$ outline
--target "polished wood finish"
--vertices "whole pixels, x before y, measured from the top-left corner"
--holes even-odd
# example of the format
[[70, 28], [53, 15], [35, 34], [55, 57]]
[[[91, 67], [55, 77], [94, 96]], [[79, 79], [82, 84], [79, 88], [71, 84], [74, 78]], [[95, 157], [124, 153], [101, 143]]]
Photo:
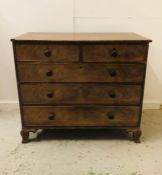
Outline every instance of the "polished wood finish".
[[87, 85], [79, 84], [24, 84], [20, 86], [20, 92], [23, 105], [24, 104], [97, 104], [118, 105], [138, 105], [140, 102], [141, 90], [141, 86], [137, 85], [113, 85], [91, 84], [85, 84]]
[[22, 127], [21, 133], [22, 139], [22, 143], [27, 143], [29, 140], [29, 132], [35, 132], [39, 129], [62, 129], [66, 128], [73, 129], [100, 129], [104, 128], [111, 129], [119, 129], [132, 133], [132, 137], [136, 144], [140, 142], [141, 131], [140, 129], [142, 106], [148, 49], [148, 45], [151, 40], [133, 33], [78, 34], [58, 33], [28, 33], [12, 39], [13, 44], [14, 56], [17, 79], [18, 93], [19, 97]]
[[48, 44], [44, 45], [40, 45], [30, 44], [32, 45], [26, 44], [17, 44], [16, 47], [17, 61], [45, 61], [66, 62], [64, 61], [72, 62], [79, 61], [79, 50], [78, 46], [74, 45], [52, 45]]
[[102, 42], [106, 41], [107, 42], [128, 42], [128, 41], [133, 42], [142, 42], [146, 43], [151, 42], [151, 40], [135, 33], [56, 33], [34, 32], [30, 32], [19, 36], [12, 39], [12, 41], [16, 41], [20, 42], [29, 41], [27, 42], [33, 41], [31, 42], [36, 41], [40, 42], [44, 41], [53, 42], [60, 41], [58, 42], [64, 41], [68, 42], [68, 41], [73, 42], [80, 41], [78, 42], [86, 41], [84, 42], [90, 41], [95, 42], [95, 41], [99, 42], [103, 41]]
[[121, 82], [128, 83], [126, 82], [136, 83], [140, 83], [143, 81], [145, 69], [145, 65], [141, 64], [112, 64], [82, 63], [74, 64], [76, 63], [62, 64], [50, 64], [26, 63], [26, 65], [23, 61], [23, 63], [18, 63], [18, 67], [19, 81], [22, 82], [94, 82], [109, 82], [114, 83]]
[[82, 107], [66, 107], [62, 106], [56, 107], [42, 107], [24, 106], [23, 109], [24, 119], [24, 123], [28, 126], [136, 126], [138, 122], [139, 111], [139, 107], [116, 107], [118, 106], [104, 107], [86, 107], [88, 106]]
[[140, 45], [134, 44], [130, 45], [126, 44], [119, 45], [116, 44], [112, 45], [87, 45], [83, 46], [83, 58], [84, 58], [86, 62], [136, 62], [145, 61], [145, 55], [147, 47], [146, 45]]

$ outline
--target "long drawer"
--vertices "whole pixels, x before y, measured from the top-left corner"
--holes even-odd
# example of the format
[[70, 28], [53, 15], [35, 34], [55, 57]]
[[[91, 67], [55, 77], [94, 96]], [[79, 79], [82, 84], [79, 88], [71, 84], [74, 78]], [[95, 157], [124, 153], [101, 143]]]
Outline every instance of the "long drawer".
[[140, 45], [132, 44], [134, 45], [128, 44], [120, 45], [114, 44], [110, 44], [112, 45], [85, 45], [83, 48], [83, 57], [86, 63], [87, 62], [141, 62], [145, 61], [146, 54], [147, 50], [147, 46], [145, 45]]
[[128, 104], [131, 105], [138, 105], [140, 101], [141, 95], [141, 89], [142, 87], [138, 85], [115, 85], [93, 84], [21, 84], [20, 87], [21, 100], [23, 104], [99, 104], [120, 105]]
[[138, 122], [139, 118], [139, 107], [134, 107], [136, 106], [130, 107], [123, 106], [117, 107], [118, 106], [104, 107], [69, 107], [62, 106], [56, 107], [40, 107], [28, 106], [24, 106], [22, 107], [23, 115], [23, 121], [26, 126], [136, 126]]
[[143, 64], [114, 64], [88, 63], [75, 64], [71, 63], [67, 64], [43, 64], [21, 63], [17, 63], [18, 71], [18, 77], [20, 82], [135, 82], [140, 83], [143, 81], [144, 77], [145, 65]]
[[59, 45], [45, 44], [47, 45], [41, 44], [17, 44], [16, 47], [16, 57], [17, 61], [42, 61], [46, 62], [50, 61], [59, 62], [74, 62], [79, 61], [79, 47], [76, 45]]

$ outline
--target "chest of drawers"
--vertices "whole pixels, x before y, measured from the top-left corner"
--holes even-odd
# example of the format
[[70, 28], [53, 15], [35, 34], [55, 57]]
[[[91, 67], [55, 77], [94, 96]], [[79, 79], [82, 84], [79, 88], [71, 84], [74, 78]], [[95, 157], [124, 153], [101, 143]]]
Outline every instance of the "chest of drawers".
[[95, 128], [120, 129], [131, 133], [135, 142], [140, 142], [140, 138], [141, 132], [140, 128], [145, 76], [148, 50], [148, 46], [151, 40], [133, 33], [116, 33], [94, 34], [67, 34], [45, 33], [28, 33], [12, 39], [14, 53], [18, 92], [19, 96], [21, 116], [22, 126], [21, 134], [22, 138], [22, 143], [28, 142], [29, 136], [29, 132], [34, 132], [40, 129], [74, 129]]

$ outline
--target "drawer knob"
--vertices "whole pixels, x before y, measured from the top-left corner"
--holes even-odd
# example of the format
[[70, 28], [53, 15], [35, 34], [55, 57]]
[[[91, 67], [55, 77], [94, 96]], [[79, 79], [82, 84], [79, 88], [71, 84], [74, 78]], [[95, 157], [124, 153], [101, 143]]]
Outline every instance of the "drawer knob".
[[47, 48], [44, 50], [44, 54], [46, 57], [50, 57], [52, 54], [52, 53], [49, 48]]
[[48, 92], [47, 94], [48, 98], [52, 98], [54, 94], [53, 92]]
[[52, 70], [48, 70], [47, 72], [46, 70], [46, 75], [48, 76], [52, 76], [53, 74]]
[[109, 97], [113, 98], [117, 97], [116, 96], [115, 92], [111, 91], [109, 92], [108, 93]]
[[111, 77], [115, 77], [117, 74], [118, 73], [114, 70], [110, 70], [109, 73]]
[[113, 113], [108, 113], [107, 116], [110, 120], [113, 120], [115, 117]]
[[115, 58], [116, 57], [118, 56], [118, 52], [114, 47], [111, 52], [111, 56]]
[[55, 119], [55, 115], [53, 114], [49, 114], [48, 119], [50, 120], [54, 120]]

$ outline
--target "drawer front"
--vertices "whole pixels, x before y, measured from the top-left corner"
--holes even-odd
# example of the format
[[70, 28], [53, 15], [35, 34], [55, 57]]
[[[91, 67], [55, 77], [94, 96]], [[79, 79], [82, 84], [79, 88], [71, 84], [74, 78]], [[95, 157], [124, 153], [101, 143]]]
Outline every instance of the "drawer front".
[[69, 62], [78, 61], [79, 59], [79, 50], [78, 46], [72, 45], [45, 45], [27, 44], [17, 44], [16, 47], [16, 57], [18, 61], [48, 61], [65, 62]]
[[136, 85], [117, 85], [87, 84], [64, 84], [22, 84], [20, 87], [21, 99], [23, 104], [99, 104], [120, 105], [128, 104], [131, 105], [138, 105], [140, 101], [141, 93], [141, 88], [143, 87]]
[[144, 80], [144, 75], [145, 65], [141, 64], [103, 64], [99, 63], [99, 64], [94, 63], [84, 64], [85, 63], [79, 64], [48, 64], [44, 64], [18, 63], [17, 62], [18, 66], [19, 81], [22, 82], [136, 82], [140, 83]]
[[145, 45], [87, 45], [83, 46], [83, 57], [85, 61], [90, 62], [135, 62], [144, 61], [146, 56], [147, 46]]
[[24, 124], [27, 126], [136, 126], [138, 122], [139, 116], [139, 107], [86, 107], [40, 107], [24, 106], [23, 108], [22, 106]]

